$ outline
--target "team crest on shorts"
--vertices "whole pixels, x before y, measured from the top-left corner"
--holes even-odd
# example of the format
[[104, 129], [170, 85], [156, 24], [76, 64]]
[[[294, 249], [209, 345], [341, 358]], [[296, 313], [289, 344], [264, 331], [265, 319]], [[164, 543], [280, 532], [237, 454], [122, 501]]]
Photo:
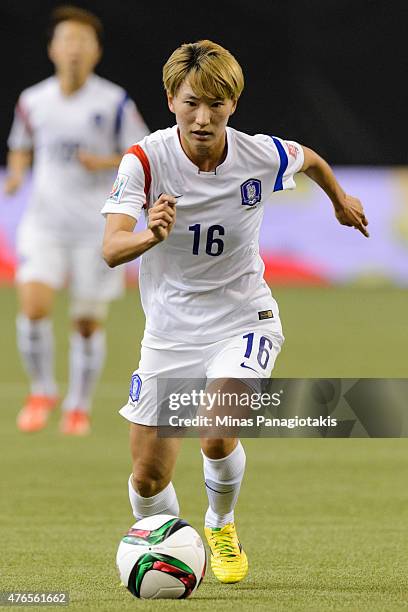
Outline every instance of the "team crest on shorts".
[[257, 179], [249, 179], [243, 183], [240, 188], [241, 190], [242, 205], [253, 206], [258, 203], [261, 199], [261, 181]]
[[129, 394], [130, 399], [134, 402], [137, 402], [139, 399], [142, 383], [140, 376], [137, 374], [133, 374], [131, 380]]
[[124, 190], [129, 179], [129, 176], [119, 173], [118, 174], [112, 188], [111, 192], [109, 196], [109, 200], [114, 202], [119, 203], [123, 194]]

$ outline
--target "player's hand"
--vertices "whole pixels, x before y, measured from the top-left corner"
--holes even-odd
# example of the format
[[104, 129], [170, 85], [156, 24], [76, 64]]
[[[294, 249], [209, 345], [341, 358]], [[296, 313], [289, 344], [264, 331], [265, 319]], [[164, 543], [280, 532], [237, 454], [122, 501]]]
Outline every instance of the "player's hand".
[[369, 234], [366, 228], [368, 224], [368, 221], [364, 213], [363, 207], [359, 199], [349, 195], [346, 193], [342, 202], [336, 202], [335, 207], [335, 213], [336, 217], [341, 224], [352, 227], [360, 231], [364, 236], [368, 238]]
[[13, 195], [17, 191], [18, 191], [22, 184], [25, 176], [15, 175], [17, 174], [11, 174], [6, 177], [3, 187], [3, 190], [6, 195]]
[[177, 199], [169, 194], [162, 194], [154, 204], [148, 211], [148, 227], [153, 233], [156, 239], [161, 242], [168, 237], [174, 225], [176, 218], [176, 206]]

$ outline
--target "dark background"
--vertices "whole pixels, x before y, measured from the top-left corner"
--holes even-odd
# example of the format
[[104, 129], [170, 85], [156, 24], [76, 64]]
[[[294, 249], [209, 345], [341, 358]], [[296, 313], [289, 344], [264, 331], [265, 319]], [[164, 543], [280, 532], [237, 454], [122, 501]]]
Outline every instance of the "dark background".
[[[242, 65], [246, 79], [246, 87], [231, 125], [249, 133], [263, 132], [296, 140], [315, 149], [334, 164], [405, 164], [407, 160], [406, 146], [408, 55], [408, 1], [377, 0], [193, 0], [189, 2], [175, 0], [164, 2], [128, 0], [103, 0], [73, 3], [93, 11], [103, 20], [106, 32], [104, 57], [97, 70], [99, 74], [124, 86], [136, 101], [151, 130], [173, 125], [173, 118], [167, 109], [161, 83], [161, 68], [172, 51], [182, 43], [208, 37], [228, 48]], [[51, 74], [52, 67], [47, 58], [45, 33], [50, 9], [62, 3], [49, 0], [30, 1], [0, 0], [0, 54], [2, 66], [2, 86], [0, 124], [0, 163], [4, 163], [7, 138], [15, 102], [21, 90]]]

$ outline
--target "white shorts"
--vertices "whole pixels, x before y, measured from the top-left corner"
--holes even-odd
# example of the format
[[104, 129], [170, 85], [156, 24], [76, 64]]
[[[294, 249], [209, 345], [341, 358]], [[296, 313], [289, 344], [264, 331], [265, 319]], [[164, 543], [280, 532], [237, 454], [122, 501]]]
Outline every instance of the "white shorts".
[[102, 258], [102, 243], [95, 243], [94, 238], [89, 245], [75, 245], [63, 244], [50, 234], [38, 232], [26, 224], [20, 227], [17, 238], [17, 245], [18, 267], [15, 281], [20, 284], [30, 282], [41, 282], [57, 290], [63, 288], [68, 281], [72, 298], [86, 302], [101, 303], [106, 303], [120, 296], [124, 289], [124, 265], [114, 269], [109, 268]]
[[[119, 410], [122, 416], [131, 422], [138, 424], [153, 426], [158, 424], [158, 384], [162, 390], [164, 384], [171, 387], [171, 393], [181, 393], [191, 391], [191, 381], [203, 380], [205, 385], [205, 381], [223, 378], [232, 378], [244, 380], [252, 379], [254, 388], [258, 388], [259, 381], [270, 378], [277, 357], [284, 341], [283, 335], [277, 331], [277, 323], [275, 319], [273, 330], [266, 324], [253, 330], [249, 329], [232, 337], [217, 342], [195, 344], [170, 341], [162, 341], [162, 348], [149, 347], [149, 335], [145, 334], [142, 343], [139, 367], [132, 375], [128, 403]], [[165, 383], [165, 379], [177, 379], [174, 384]], [[153, 343], [157, 347], [157, 337]]]

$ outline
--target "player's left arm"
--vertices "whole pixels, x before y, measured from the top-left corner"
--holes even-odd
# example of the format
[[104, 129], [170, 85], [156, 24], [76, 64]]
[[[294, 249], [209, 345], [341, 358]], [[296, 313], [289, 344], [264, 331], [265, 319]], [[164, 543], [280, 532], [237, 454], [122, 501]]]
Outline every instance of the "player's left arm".
[[88, 152], [84, 150], [79, 150], [77, 156], [78, 154], [78, 159], [85, 169], [91, 172], [103, 170], [117, 169], [119, 165], [123, 155], [115, 153], [110, 155], [104, 156], [93, 154]]
[[88, 171], [93, 172], [104, 170], [117, 169], [121, 161], [122, 157], [124, 151], [150, 133], [148, 128], [144, 121], [133, 100], [126, 95], [119, 105], [115, 124], [114, 137], [117, 151], [110, 155], [103, 156], [90, 153], [84, 150], [78, 151], [78, 160]]
[[365, 215], [363, 207], [359, 199], [346, 193], [339, 184], [331, 168], [327, 162], [314, 151], [302, 145], [304, 156], [304, 163], [300, 169], [323, 189], [333, 203], [336, 217], [341, 224], [353, 227], [360, 231], [364, 236], [369, 237], [367, 229], [368, 221]]

